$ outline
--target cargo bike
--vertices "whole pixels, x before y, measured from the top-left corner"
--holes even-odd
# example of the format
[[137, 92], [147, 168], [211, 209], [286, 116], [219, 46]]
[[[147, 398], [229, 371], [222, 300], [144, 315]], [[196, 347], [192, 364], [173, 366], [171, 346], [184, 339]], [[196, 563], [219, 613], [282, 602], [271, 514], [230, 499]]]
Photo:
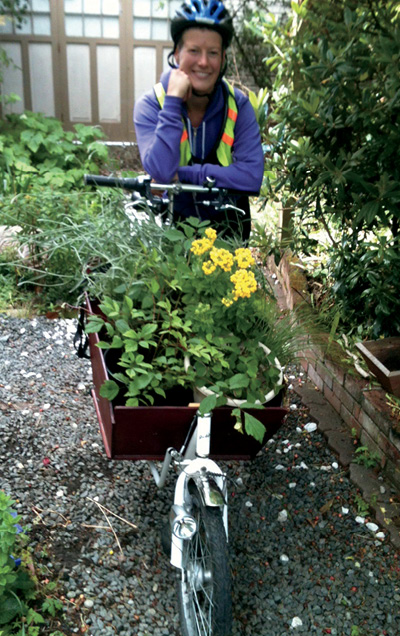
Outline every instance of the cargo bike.
[[[140, 406], [132, 407], [114, 404], [100, 395], [100, 388], [109, 377], [102, 349], [98, 348], [99, 334], [89, 333], [89, 343], [94, 385], [92, 395], [107, 457], [116, 460], [146, 460], [158, 488], [164, 487], [171, 468], [177, 476], [173, 500], [170, 510], [166, 543], [171, 563], [178, 571], [177, 587], [182, 636], [229, 636], [232, 632], [231, 581], [228, 548], [228, 476], [217, 460], [252, 460], [266, 442], [280, 428], [287, 411], [281, 407], [282, 391], [272, 397], [267, 407], [252, 413], [264, 424], [266, 432], [262, 442], [235, 430], [231, 406], [217, 407], [210, 413], [200, 413], [198, 403], [190, 402], [185, 405]], [[152, 184], [149, 178], [121, 179], [88, 175], [84, 178], [87, 185], [119, 187], [132, 192], [133, 209], [140, 210], [150, 207], [165, 216], [172, 211], [174, 195], [182, 190], [215, 196], [219, 206], [229, 206], [223, 192], [209, 183], [206, 187], [195, 186]], [[97, 303], [86, 296], [86, 315], [100, 313]], [[167, 198], [153, 195], [152, 191], [169, 193]]]

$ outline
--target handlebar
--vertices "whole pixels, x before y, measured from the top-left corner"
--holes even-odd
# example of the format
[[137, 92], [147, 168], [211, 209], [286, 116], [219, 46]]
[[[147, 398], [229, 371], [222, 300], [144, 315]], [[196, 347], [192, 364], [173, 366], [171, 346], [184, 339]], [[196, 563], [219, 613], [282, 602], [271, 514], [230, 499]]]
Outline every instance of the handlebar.
[[[84, 179], [85, 185], [91, 185], [105, 187], [121, 188], [130, 191], [136, 191], [145, 196], [152, 191], [166, 191], [175, 194], [179, 194], [182, 192], [187, 192], [205, 194], [209, 193], [214, 194], [221, 192], [221, 189], [214, 187], [214, 180], [209, 179], [209, 184], [201, 186], [190, 184], [182, 184], [178, 182], [167, 184], [154, 183], [148, 175], [141, 176], [134, 178], [117, 178], [85, 174]], [[228, 191], [222, 189], [223, 194]]]
[[119, 187], [128, 190], [137, 190], [137, 178], [120, 178], [108, 177], [96, 175], [84, 174], [84, 184], [86, 185], [101, 186], [117, 188]]
[[258, 195], [258, 192], [247, 192], [215, 187], [215, 183], [214, 179], [208, 177], [205, 184], [203, 186], [191, 184], [183, 184], [179, 182], [167, 184], [153, 183], [148, 175], [142, 175], [135, 178], [120, 178], [86, 174], [84, 178], [85, 185], [89, 185], [105, 187], [121, 188], [131, 192], [139, 192], [141, 195], [149, 197], [152, 191], [165, 191], [175, 195], [185, 192], [204, 194], [211, 194], [224, 196], [228, 195], [237, 196], [251, 196]]

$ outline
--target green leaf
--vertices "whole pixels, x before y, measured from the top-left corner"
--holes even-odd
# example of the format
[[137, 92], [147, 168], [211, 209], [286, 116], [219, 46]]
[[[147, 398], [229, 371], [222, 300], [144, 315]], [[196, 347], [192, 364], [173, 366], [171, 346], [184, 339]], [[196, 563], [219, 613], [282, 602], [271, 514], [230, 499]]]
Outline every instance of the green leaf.
[[124, 302], [128, 308], [130, 312], [132, 311], [133, 307], [133, 301], [129, 296], [125, 296], [124, 298]]
[[117, 396], [119, 392], [119, 388], [117, 384], [117, 383], [112, 380], [106, 380], [103, 384], [100, 389], [100, 396], [105, 398], [111, 401]]
[[249, 409], [254, 409], [263, 410], [265, 407], [265, 405], [260, 403], [261, 402], [255, 403], [257, 402], [246, 402], [248, 401], [241, 403], [241, 408], [244, 409], [248, 408]]
[[265, 426], [256, 418], [248, 413], [244, 413], [245, 426], [245, 430], [247, 434], [253, 436], [258, 442], [262, 443], [266, 430]]
[[110, 347], [110, 348], [115, 349], [121, 349], [123, 346], [123, 341], [119, 336], [115, 335], [112, 340]]
[[208, 396], [201, 401], [199, 409], [200, 414], [203, 416], [209, 413], [215, 408], [217, 401], [217, 397], [215, 394]]
[[138, 337], [138, 333], [135, 331], [131, 329], [129, 329], [123, 334], [125, 338], [131, 339], [135, 339], [135, 341]]
[[292, 0], [291, 3], [291, 7], [293, 11], [297, 14], [299, 14], [301, 9], [299, 3]]
[[52, 616], [54, 617], [56, 615], [57, 611], [61, 610], [63, 608], [63, 604], [59, 599], [50, 597], [45, 599], [45, 600], [42, 604], [42, 611], [47, 612]]
[[96, 346], [101, 349], [102, 349], [106, 350], [111, 348], [111, 346], [109, 342], [101, 341], [99, 342], [98, 342]]
[[125, 292], [127, 288], [127, 285], [124, 283], [123, 283], [115, 287], [114, 291], [116, 294], [120, 294]]
[[124, 346], [125, 351], [128, 352], [136, 352], [138, 349], [138, 345], [137, 341], [133, 340], [127, 340], [129, 341], [125, 341]]
[[165, 232], [165, 238], [166, 238], [172, 242], [183, 241], [185, 237], [183, 233], [181, 231], [172, 228]]
[[28, 625], [37, 624], [43, 624], [45, 621], [42, 615], [37, 612], [31, 608], [28, 611], [27, 617], [27, 621]]
[[128, 323], [124, 320], [122, 319], [118, 319], [115, 324], [116, 328], [124, 335], [130, 328]]
[[243, 374], [237, 374], [233, 376], [232, 376], [229, 381], [229, 386], [232, 390], [244, 388], [248, 387], [249, 383], [249, 378], [247, 375]]
[[85, 332], [88, 333], [97, 333], [100, 331], [104, 324], [104, 322], [101, 318], [97, 317], [90, 317], [88, 322], [85, 326]]
[[153, 333], [158, 329], [158, 325], [153, 323], [148, 323], [142, 328], [141, 333], [142, 337], [146, 337], [151, 335]]
[[17, 598], [12, 596], [6, 595], [2, 595], [0, 599], [0, 625], [4, 625], [10, 623], [20, 611], [20, 603]]
[[110, 324], [112, 323], [105, 322], [104, 324], [108, 337], [110, 337], [110, 338], [114, 335], [115, 331], [114, 327]]

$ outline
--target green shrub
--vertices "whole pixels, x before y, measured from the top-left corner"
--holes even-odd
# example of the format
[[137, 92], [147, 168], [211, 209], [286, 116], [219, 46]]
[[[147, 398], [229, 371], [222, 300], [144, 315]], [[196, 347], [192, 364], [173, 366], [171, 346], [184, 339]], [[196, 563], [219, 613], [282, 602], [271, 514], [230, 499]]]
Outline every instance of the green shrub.
[[0, 311], [4, 311], [17, 305], [26, 300], [23, 296], [23, 292], [18, 286], [19, 277], [18, 273], [18, 269], [14, 264], [18, 257], [17, 251], [11, 247], [7, 247], [0, 252]]
[[50, 186], [57, 189], [83, 188], [83, 173], [99, 173], [99, 163], [108, 160], [108, 151], [106, 146], [100, 142], [105, 136], [99, 128], [79, 124], [75, 125], [75, 132], [67, 132], [63, 130], [61, 122], [55, 118], [47, 117], [42, 114], [26, 111], [22, 114], [12, 114], [0, 121], [0, 187], [6, 193], [27, 192], [33, 186]]
[[0, 626], [9, 624], [14, 620], [16, 616], [24, 611], [24, 604], [19, 597], [23, 596], [27, 599], [31, 598], [34, 589], [34, 585], [26, 571], [19, 567], [21, 564], [21, 545], [19, 539], [19, 535], [24, 531], [19, 524], [20, 518], [12, 509], [13, 502], [5, 495], [3, 491], [0, 491]]
[[[41, 587], [36, 580], [33, 580], [25, 566], [24, 561], [29, 559], [28, 553], [22, 548], [27, 539], [25, 533], [19, 522], [21, 518], [13, 509], [14, 502], [2, 491], [0, 491], [0, 636], [39, 636], [39, 625], [46, 623], [44, 615], [54, 617], [63, 607], [62, 603], [55, 595], [57, 584], [51, 582]], [[52, 632], [53, 636], [57, 633], [62, 636], [61, 632]]]
[[130, 224], [121, 204], [121, 193], [110, 191], [102, 195], [88, 189], [84, 192], [56, 192], [49, 188], [34, 188], [31, 194], [22, 194], [12, 197], [5, 197], [0, 214], [0, 225], [13, 226], [19, 228], [16, 237], [19, 248], [19, 256], [13, 261], [0, 263], [0, 274], [9, 280], [18, 278], [18, 287], [39, 293], [41, 302], [48, 306], [65, 302], [75, 302], [84, 285], [88, 268], [94, 269], [100, 265], [107, 268], [109, 260], [118, 250], [117, 237], [129, 235]]
[[[266, 182], [272, 196], [279, 196], [285, 206], [289, 199], [294, 211], [293, 220], [300, 246], [308, 253], [315, 253], [317, 242], [310, 234], [322, 228], [330, 240], [329, 255], [331, 292], [343, 307], [343, 316], [351, 307], [350, 317], [364, 323], [374, 336], [399, 332], [400, 278], [392, 275], [398, 266], [400, 179], [398, 152], [400, 144], [400, 76], [398, 72], [400, 57], [399, 3], [394, 0], [311, 0], [300, 4], [293, 2], [293, 15], [282, 25], [271, 16], [258, 16], [254, 23], [270, 47], [273, 43], [275, 53], [266, 62], [276, 77], [272, 101], [273, 123], [264, 137], [270, 149], [267, 166]], [[362, 264], [366, 265], [365, 273], [360, 271]]]

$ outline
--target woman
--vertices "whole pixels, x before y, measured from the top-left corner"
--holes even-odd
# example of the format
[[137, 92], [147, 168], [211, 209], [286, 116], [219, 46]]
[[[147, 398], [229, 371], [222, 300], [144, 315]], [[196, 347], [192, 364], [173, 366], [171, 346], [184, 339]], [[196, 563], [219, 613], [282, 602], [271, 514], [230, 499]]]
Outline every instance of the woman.
[[[214, 178], [216, 186], [249, 193], [259, 193], [263, 174], [263, 156], [258, 126], [253, 109], [247, 97], [237, 89], [233, 89], [223, 77], [226, 66], [226, 50], [234, 36], [231, 17], [220, 0], [186, 0], [171, 22], [171, 35], [174, 43], [172, 69], [162, 75], [160, 83], [138, 101], [134, 111], [134, 123], [143, 166], [156, 182], [167, 183], [174, 181], [203, 185], [207, 178]], [[211, 205], [203, 205], [204, 196], [181, 194], [175, 200], [175, 214], [177, 218], [192, 216], [211, 220], [214, 226], [224, 227], [227, 235], [238, 234], [246, 241], [250, 232], [250, 214], [247, 196], [237, 196], [233, 204], [243, 210], [241, 214], [233, 210], [222, 212]]]

